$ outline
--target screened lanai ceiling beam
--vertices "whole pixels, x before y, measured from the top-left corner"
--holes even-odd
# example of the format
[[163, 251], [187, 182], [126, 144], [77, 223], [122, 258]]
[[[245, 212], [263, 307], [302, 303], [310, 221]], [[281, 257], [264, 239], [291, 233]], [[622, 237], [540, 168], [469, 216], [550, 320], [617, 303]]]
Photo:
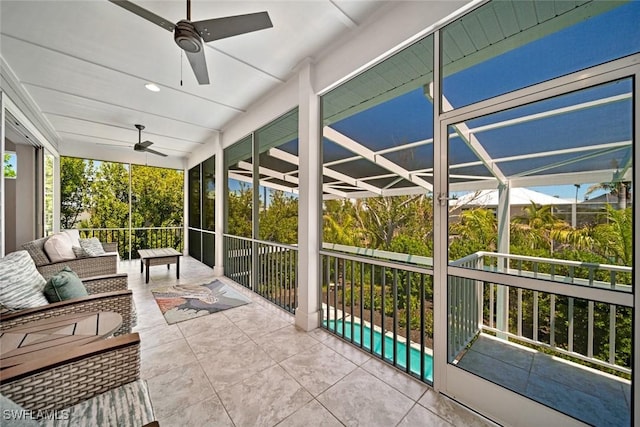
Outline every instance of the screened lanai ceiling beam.
[[572, 185], [578, 183], [592, 183], [609, 182], [615, 170], [609, 169], [596, 171], [564, 173], [549, 175], [543, 175], [516, 177], [511, 180], [512, 187], [530, 187], [556, 185]]
[[[498, 181], [502, 184], [506, 184], [507, 180], [506, 176], [497, 165], [495, 161], [485, 149], [477, 138], [466, 124], [463, 122], [452, 126], [458, 135], [476, 155], [485, 166]], [[453, 110], [452, 106], [446, 97], [442, 95], [443, 108], [446, 110]]]
[[566, 160], [552, 163], [547, 165], [525, 171], [514, 175], [514, 177], [526, 176], [535, 174], [559, 167], [568, 165], [580, 162], [584, 160], [588, 160], [606, 154], [620, 150], [622, 148], [610, 148], [608, 149], [600, 150]]
[[[285, 174], [259, 165], [259, 174], [263, 175], [283, 181], [294, 184], [297, 186], [299, 182], [297, 178]], [[252, 170], [253, 166], [250, 162], [243, 161], [238, 162], [238, 167], [247, 170]]]
[[573, 105], [524, 116], [512, 119], [497, 122], [471, 129], [471, 132], [475, 134], [482, 132], [506, 127], [546, 118], [597, 107], [622, 101], [632, 99], [632, 93], [626, 93]]
[[[428, 139], [414, 142], [392, 147], [387, 148], [373, 152], [377, 155], [382, 155], [394, 152], [401, 151], [426, 145], [433, 144], [433, 139], [432, 138]], [[336, 165], [346, 163], [353, 161], [359, 160], [361, 158], [358, 156], [353, 156], [344, 158], [325, 163], [325, 165], [330, 167]]]
[[[499, 163], [545, 157], [574, 153], [614, 148], [618, 149], [631, 146], [631, 140], [623, 141], [587, 146], [573, 147], [575, 148], [548, 151], [544, 152], [530, 153], [520, 155], [497, 158], [494, 159], [494, 162]], [[480, 161], [472, 161], [474, 162], [469, 162], [450, 165], [450, 169], [469, 167], [481, 165], [484, 164]], [[420, 173], [429, 172], [433, 172], [432, 168], [421, 170]]]
[[[377, 195], [382, 195], [382, 190], [377, 187], [334, 170], [323, 165], [323, 175], [334, 179], [357, 188], [361, 188], [371, 192]], [[299, 166], [299, 160], [297, 156], [276, 148], [269, 149], [269, 155], [296, 166]], [[323, 189], [326, 184], [324, 184]]]
[[[323, 166], [322, 171], [324, 175], [357, 188], [364, 188], [378, 195], [382, 195], [382, 190], [375, 186], [368, 184], [365, 182], [361, 182], [349, 176]], [[289, 153], [278, 148], [272, 148], [268, 150], [270, 156], [296, 166], [300, 166], [300, 161], [296, 155]], [[348, 197], [347, 193], [332, 189], [329, 184], [322, 184], [323, 191], [335, 194], [341, 197]]]
[[395, 174], [431, 192], [433, 188], [430, 183], [422, 179], [400, 166], [366, 147], [343, 134], [328, 126], [323, 127], [323, 136], [327, 138], [342, 147], [350, 151]]
[[[297, 189], [292, 188], [288, 187], [265, 180], [266, 181], [261, 181], [261, 186], [276, 190], [279, 190], [285, 192], [297, 194], [299, 193]], [[252, 184], [253, 182], [252, 178], [238, 173], [234, 173], [230, 171], [228, 175], [230, 179], [235, 179], [235, 180]]]
[[[260, 180], [261, 185], [272, 188], [295, 193], [298, 194], [299, 178], [261, 166], [259, 168], [259, 173], [262, 175], [294, 184], [297, 187], [291, 188], [273, 183], [267, 180]], [[243, 161], [238, 162], [238, 167], [247, 171], [252, 171], [253, 167], [251, 163]], [[333, 189], [327, 186], [324, 190], [327, 192], [335, 194], [342, 197], [346, 197], [347, 193]], [[266, 181], [270, 185], [263, 185]]]

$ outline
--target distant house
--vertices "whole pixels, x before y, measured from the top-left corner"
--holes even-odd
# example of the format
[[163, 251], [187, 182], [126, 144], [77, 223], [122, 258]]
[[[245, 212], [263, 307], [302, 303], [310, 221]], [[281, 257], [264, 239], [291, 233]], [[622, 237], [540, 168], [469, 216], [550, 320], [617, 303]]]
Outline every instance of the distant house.
[[[526, 206], [533, 202], [539, 205], [571, 205], [574, 201], [552, 196], [525, 188], [512, 188], [510, 191], [510, 205], [513, 207], [519, 207]], [[498, 189], [492, 190], [483, 190], [473, 193], [469, 193], [456, 199], [450, 201], [450, 207], [463, 209], [481, 207], [494, 208], [498, 206], [499, 196]]]

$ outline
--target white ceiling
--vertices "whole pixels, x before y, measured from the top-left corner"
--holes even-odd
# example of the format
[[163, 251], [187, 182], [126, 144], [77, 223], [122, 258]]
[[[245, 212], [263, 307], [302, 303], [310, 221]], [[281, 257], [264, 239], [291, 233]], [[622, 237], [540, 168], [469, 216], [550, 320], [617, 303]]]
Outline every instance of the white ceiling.
[[[297, 65], [306, 58], [317, 55], [338, 38], [353, 30], [386, 2], [341, 0], [243, 1], [192, 0], [192, 21], [267, 10], [273, 23], [274, 28], [208, 43], [205, 50], [211, 85], [198, 85], [186, 58], [175, 43], [171, 33], [105, 0], [65, 1], [1, 1], [0, 5], [0, 53], [21, 84], [53, 127], [59, 139], [58, 150], [65, 155], [65, 147], [82, 146], [84, 152], [109, 148], [121, 150], [131, 149], [138, 137], [134, 124], [139, 123], [146, 126], [141, 139], [155, 142], [152, 148], [174, 157], [186, 157], [233, 119], [245, 112], [251, 104], [288, 79]], [[175, 23], [186, 16], [186, 0], [138, 1], [133, 2]], [[152, 81], [162, 88], [159, 93], [151, 93], [143, 85]]]

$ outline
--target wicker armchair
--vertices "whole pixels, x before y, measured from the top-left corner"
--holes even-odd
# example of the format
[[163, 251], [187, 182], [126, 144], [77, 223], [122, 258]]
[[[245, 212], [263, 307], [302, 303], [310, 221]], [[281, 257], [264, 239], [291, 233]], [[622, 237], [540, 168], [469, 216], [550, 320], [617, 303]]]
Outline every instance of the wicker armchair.
[[3, 314], [0, 320], [0, 332], [26, 323], [52, 317], [73, 313], [103, 311], [110, 311], [119, 313], [123, 320], [121, 327], [115, 331], [114, 335], [129, 334], [135, 324], [135, 315], [132, 296], [132, 292], [128, 288], [127, 273], [106, 276], [102, 276], [82, 279], [89, 295], [85, 297], [71, 299], [42, 306]]
[[79, 258], [56, 262], [51, 263], [44, 250], [44, 245], [48, 238], [46, 237], [25, 243], [21, 247], [30, 254], [35, 263], [38, 270], [43, 277], [47, 279], [54, 275], [67, 266], [77, 274], [81, 278], [113, 274], [117, 274], [118, 252], [118, 245], [116, 242], [102, 243], [103, 248], [107, 254], [93, 257]]
[[[68, 352], [60, 353], [26, 362], [0, 371], [0, 394], [27, 411], [64, 411], [70, 425], [142, 426], [153, 421], [155, 417], [145, 380], [140, 380], [140, 339], [138, 333], [134, 333], [79, 346]], [[18, 411], [12, 413], [20, 415], [25, 413]]]

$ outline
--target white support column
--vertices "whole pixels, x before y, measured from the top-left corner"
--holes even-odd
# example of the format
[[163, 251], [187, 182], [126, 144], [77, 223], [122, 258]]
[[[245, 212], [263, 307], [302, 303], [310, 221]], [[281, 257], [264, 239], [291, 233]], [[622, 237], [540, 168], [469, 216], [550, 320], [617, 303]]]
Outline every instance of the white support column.
[[435, 31], [434, 36], [434, 74], [432, 95], [434, 115], [434, 134], [433, 138], [434, 144], [433, 150], [434, 160], [434, 189], [433, 198], [434, 222], [433, 253], [434, 263], [433, 289], [434, 319], [433, 323], [434, 355], [433, 388], [439, 392], [447, 390], [448, 341], [450, 335], [448, 317], [449, 308], [448, 303], [448, 196], [448, 134], [446, 126], [442, 122], [440, 116], [442, 102], [441, 89], [440, 56], [440, 31]]
[[226, 187], [223, 182], [225, 178], [224, 169], [224, 151], [221, 144], [221, 135], [214, 141], [215, 169], [215, 204], [214, 208], [215, 232], [215, 241], [214, 276], [220, 276], [224, 275], [224, 219], [225, 208], [224, 203], [225, 198], [223, 192]]
[[[510, 186], [508, 182], [505, 184], [500, 184], [498, 189], [499, 193], [497, 213], [498, 230], [497, 243], [497, 249], [498, 253], [509, 253], [510, 239]], [[497, 290], [496, 325], [498, 330], [508, 332], [509, 293], [507, 286], [498, 285]], [[508, 260], [498, 258], [498, 271], [506, 271], [508, 267]], [[498, 334], [498, 338], [506, 339], [506, 335]]]
[[320, 258], [319, 254], [322, 222], [321, 211], [321, 179], [320, 168], [321, 150], [320, 127], [320, 100], [313, 89], [313, 68], [310, 61], [306, 61], [299, 69], [299, 176], [299, 209], [298, 242], [299, 246], [298, 263], [298, 305], [296, 309], [295, 322], [298, 327], [306, 331], [314, 329], [320, 326], [321, 316], [319, 301], [320, 277]]

